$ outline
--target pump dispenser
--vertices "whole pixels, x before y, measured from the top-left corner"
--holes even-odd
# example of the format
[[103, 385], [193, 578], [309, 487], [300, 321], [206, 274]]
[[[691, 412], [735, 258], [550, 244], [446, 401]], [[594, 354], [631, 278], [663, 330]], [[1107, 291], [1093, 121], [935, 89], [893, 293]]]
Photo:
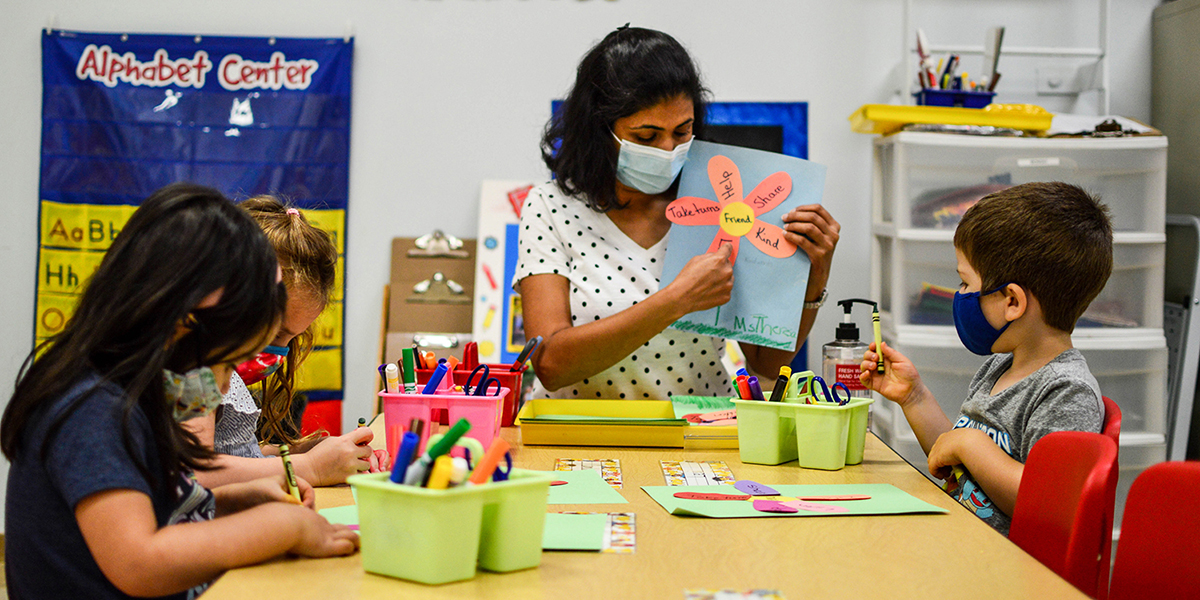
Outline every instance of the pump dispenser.
[[836, 303], [844, 309], [843, 322], [836, 327], [836, 339], [822, 346], [823, 355], [822, 376], [831, 387], [835, 382], [844, 384], [850, 392], [851, 397], [870, 397], [870, 391], [862, 385], [859, 378], [860, 372], [860, 365], [869, 345], [859, 340], [859, 328], [852, 319], [852, 308], [855, 303], [877, 306], [875, 302], [862, 299], [844, 299]]

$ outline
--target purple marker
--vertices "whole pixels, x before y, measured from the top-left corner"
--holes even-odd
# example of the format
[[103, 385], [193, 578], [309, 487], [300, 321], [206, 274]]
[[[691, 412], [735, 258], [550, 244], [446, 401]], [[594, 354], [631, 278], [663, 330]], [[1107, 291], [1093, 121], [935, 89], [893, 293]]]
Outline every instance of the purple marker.
[[748, 379], [748, 386], [753, 400], [766, 401], [760, 385], [756, 376], [750, 376]]

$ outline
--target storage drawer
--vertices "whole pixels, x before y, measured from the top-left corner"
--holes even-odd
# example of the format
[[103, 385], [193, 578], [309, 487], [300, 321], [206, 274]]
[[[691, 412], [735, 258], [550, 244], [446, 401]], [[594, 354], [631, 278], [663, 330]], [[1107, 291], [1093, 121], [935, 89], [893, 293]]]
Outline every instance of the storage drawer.
[[[1083, 354], [1104, 395], [1112, 399], [1121, 407], [1123, 415], [1122, 433], [1164, 435], [1165, 427], [1167, 348], [1160, 332], [1159, 336], [1130, 337], [1119, 347], [1105, 347], [1095, 340], [1074, 337], [1075, 345]], [[950, 420], [955, 421], [971, 380], [985, 358], [973, 354], [963, 348], [952, 327], [937, 329], [945, 332], [922, 335], [897, 335], [890, 331], [884, 333], [884, 340], [910, 359]], [[901, 411], [888, 401], [881, 399], [876, 405], [886, 405], [893, 410], [894, 429], [907, 424]], [[887, 419], [877, 407], [875, 420]]]
[[[894, 236], [889, 228], [878, 227], [874, 236], [872, 286], [873, 293], [880, 302], [880, 310], [889, 313], [896, 325], [953, 325], [951, 308], [953, 296], [959, 285], [952, 235], [948, 232], [931, 236], [912, 230], [901, 230]], [[1153, 235], [1118, 235], [1113, 248], [1113, 271], [1105, 287], [1078, 322], [1075, 333], [1079, 335], [1108, 335], [1132, 328], [1161, 328], [1163, 315], [1163, 283], [1165, 240]], [[1124, 241], [1129, 239], [1154, 241]]]
[[874, 149], [875, 173], [873, 222], [894, 224], [898, 228], [954, 229], [963, 212], [982, 196], [1010, 185], [1038, 181], [1064, 181], [1078, 185], [1108, 204], [1116, 231], [1160, 233], [1164, 232], [1167, 138], [1158, 136], [1105, 139], [1083, 138], [1003, 138], [908, 132], [877, 138]]

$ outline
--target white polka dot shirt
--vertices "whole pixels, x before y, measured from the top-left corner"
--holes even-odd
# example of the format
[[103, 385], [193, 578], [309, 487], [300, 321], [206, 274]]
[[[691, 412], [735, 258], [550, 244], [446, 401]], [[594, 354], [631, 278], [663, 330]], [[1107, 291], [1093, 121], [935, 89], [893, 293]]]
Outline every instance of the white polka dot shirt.
[[[647, 250], [629, 238], [605, 214], [591, 210], [584, 201], [566, 194], [552, 182], [531, 189], [521, 213], [518, 258], [513, 284], [530, 275], [557, 273], [569, 281], [572, 324], [579, 325], [608, 317], [639, 303], [658, 291], [669, 234]], [[531, 398], [630, 399], [665, 399], [673, 395], [733, 396], [731, 379], [723, 365], [724, 340], [668, 328], [608, 369], [551, 393], [536, 380]]]

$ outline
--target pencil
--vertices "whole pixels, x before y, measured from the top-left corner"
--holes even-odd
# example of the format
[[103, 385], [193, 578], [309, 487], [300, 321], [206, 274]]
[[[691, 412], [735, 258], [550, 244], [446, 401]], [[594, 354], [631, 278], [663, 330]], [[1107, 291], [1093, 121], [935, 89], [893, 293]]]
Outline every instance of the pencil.
[[873, 330], [877, 355], [877, 373], [881, 374], [885, 373], [885, 368], [882, 349], [882, 344], [880, 318], [877, 303], [872, 311]]

